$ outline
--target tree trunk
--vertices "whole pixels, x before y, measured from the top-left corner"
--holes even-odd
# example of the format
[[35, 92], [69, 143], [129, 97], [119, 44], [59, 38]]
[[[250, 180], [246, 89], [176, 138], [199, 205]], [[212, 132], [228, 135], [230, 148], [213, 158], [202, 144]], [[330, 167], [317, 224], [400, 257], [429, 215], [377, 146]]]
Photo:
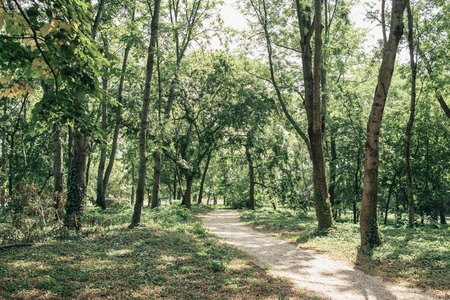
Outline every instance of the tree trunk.
[[330, 140], [331, 155], [331, 159], [329, 164], [330, 168], [330, 185], [328, 190], [330, 199], [330, 203], [332, 208], [334, 218], [337, 218], [337, 214], [338, 210], [337, 203], [335, 203], [335, 197], [334, 192], [336, 185], [336, 164], [337, 156], [335, 140], [333, 135], [331, 135]]
[[66, 164], [67, 169], [70, 170], [71, 165], [73, 158], [73, 130], [71, 126], [69, 124], [68, 126], [68, 153], [67, 157], [68, 157]]
[[440, 206], [439, 212], [440, 218], [440, 223], [443, 225], [447, 224], [445, 212], [446, 212], [446, 209], [443, 201]]
[[411, 77], [411, 87], [410, 110], [410, 114], [406, 129], [404, 141], [405, 150], [406, 170], [407, 195], [408, 211], [408, 219], [410, 227], [414, 227], [415, 215], [414, 207], [413, 186], [412, 169], [411, 164], [410, 145], [415, 114], [416, 98], [416, 76], [417, 72], [414, 54], [414, 46], [415, 48], [413, 37], [413, 15], [412, 15], [410, 2], [409, 0], [407, 5], [408, 25], [408, 41], [410, 57]]
[[65, 227], [79, 231], [82, 225], [83, 207], [83, 202], [85, 194], [85, 182], [86, 160], [90, 145], [88, 136], [78, 131], [76, 127], [74, 127], [74, 133], [75, 139], [73, 160], [69, 171], [68, 180], [68, 190], [66, 206], [66, 213], [64, 221]]
[[[330, 208], [328, 202], [328, 192], [326, 178], [324, 155], [323, 151], [322, 128], [321, 93], [321, 58], [322, 46], [321, 21], [322, 1], [318, 0], [315, 1], [314, 16], [314, 21], [311, 25], [310, 12], [310, 7], [303, 8], [303, 4], [300, 0], [296, 0], [297, 17], [301, 35], [302, 64], [305, 92], [305, 106], [307, 114], [308, 124], [308, 133], [311, 150], [310, 154], [313, 165], [314, 189], [314, 202], [316, 213], [318, 220], [318, 229], [326, 229], [331, 227], [332, 223], [332, 218]], [[314, 65], [312, 58], [311, 39], [313, 31], [314, 33]]]
[[[109, 180], [114, 164], [117, 150], [118, 140], [120, 132], [120, 128], [122, 123], [122, 115], [123, 91], [124, 87], [125, 73], [127, 69], [127, 64], [129, 53], [131, 49], [131, 45], [127, 45], [125, 49], [124, 56], [119, 85], [118, 92], [117, 100], [118, 104], [116, 108], [116, 117], [115, 126], [112, 145], [111, 146], [111, 151], [108, 164], [104, 175], [103, 182], [103, 191], [105, 195], [106, 190]], [[134, 13], [133, 11], [132, 22], [134, 19]], [[135, 199], [132, 197], [132, 202]]]
[[[2, 136], [2, 153], [1, 170], [5, 177], [7, 176], [6, 165], [7, 160], [6, 158], [7, 154], [6, 147], [6, 133], [3, 129]], [[1, 199], [1, 206], [2, 210], [5, 206], [6, 202], [6, 189], [2, 188], [0, 199]], [[5, 103], [5, 107], [6, 109], [6, 105]]]
[[248, 145], [246, 145], [246, 155], [247, 163], [249, 167], [249, 198], [247, 204], [247, 208], [253, 210], [255, 210], [255, 206], [254, 189], [255, 185], [254, 174], [254, 167], [253, 165], [251, 153]]
[[[391, 82], [394, 70], [396, 54], [400, 40], [403, 34], [403, 13], [405, 9], [405, 0], [393, 0], [392, 7], [389, 41], [384, 46], [384, 50], [372, 107], [367, 126], [367, 136], [365, 146], [365, 156], [364, 183], [360, 221], [360, 225], [361, 245], [378, 245], [381, 243], [378, 231], [377, 218], [377, 186], [379, 158], [379, 137], [382, 117], [388, 92]], [[382, 11], [383, 17], [384, 20], [384, 11]]]
[[186, 177], [186, 188], [181, 205], [183, 205], [188, 209], [192, 208], [191, 207], [191, 193], [193, 181], [194, 177], [189, 175], [187, 176]]
[[134, 208], [134, 211], [131, 223], [129, 227], [132, 228], [140, 224], [141, 218], [142, 207], [144, 199], [146, 174], [147, 157], [146, 154], [146, 140], [150, 100], [150, 96], [152, 79], [157, 37], [158, 36], [159, 16], [161, 0], [155, 0], [155, 5], [151, 25], [151, 35], [150, 44], [148, 50], [148, 56], [146, 72], [145, 89], [144, 88], [143, 106], [141, 114], [141, 122], [139, 138], [139, 170], [138, 185], [136, 193], [136, 200]]
[[321, 63], [322, 41], [321, 29], [322, 24], [321, 19], [321, 0], [316, 0], [314, 14], [314, 28], [309, 28], [314, 31], [314, 72], [312, 72], [311, 58], [312, 54], [309, 42], [303, 42], [303, 49], [307, 51], [302, 52], [303, 72], [305, 80], [306, 106], [308, 122], [308, 132], [311, 145], [311, 157], [313, 165], [314, 187], [314, 195], [316, 215], [318, 219], [318, 228], [323, 229], [330, 228], [332, 224], [332, 220], [330, 208], [327, 202], [328, 196], [323, 148], [322, 129], [321, 92]]
[[[106, 98], [105, 101], [101, 103], [102, 113], [102, 128], [103, 136], [105, 144], [100, 144], [101, 150], [100, 159], [98, 168], [97, 181], [97, 189], [96, 206], [106, 210], [105, 197], [105, 191], [103, 181], [106, 162], [106, 151], [107, 129], [107, 109]], [[103, 89], [106, 94], [107, 92], [108, 83], [107, 78], [103, 77]]]
[[85, 186], [87, 187], [89, 183], [90, 175], [90, 168], [92, 160], [92, 156], [89, 154], [88, 154], [86, 167], [85, 182]]
[[208, 169], [211, 157], [211, 152], [209, 152], [206, 163], [205, 168], [202, 175], [202, 179], [201, 182], [199, 195], [198, 200], [198, 204], [201, 204], [202, 202], [202, 198], [206, 176]]
[[448, 118], [450, 118], [450, 110], [443, 98], [443, 96], [439, 94], [437, 97], [438, 99], [438, 101]]
[[[7, 141], [6, 123], [7, 117], [7, 101], [4, 101], [3, 106], [3, 110], [4, 122], [5, 128], [2, 128], [2, 155], [1, 166], [1, 170], [5, 178], [8, 177], [7, 166], [7, 156], [8, 158], [7, 145], [6, 147]], [[2, 208], [4, 208], [6, 203], [6, 189], [2, 187], [1, 198], [2, 199], [1, 204]]]
[[228, 199], [227, 195], [228, 191], [228, 186], [227, 173], [225, 169], [224, 170], [224, 197], [223, 204], [226, 205], [228, 204], [227, 198]]
[[176, 200], [177, 198], [177, 169], [175, 165], [174, 179], [173, 184], [174, 184], [173, 191], [173, 199]]
[[[63, 174], [63, 155], [61, 137], [61, 131], [58, 125], [54, 124], [53, 127], [53, 150], [54, 154], [53, 173], [54, 182], [53, 193], [62, 193], [64, 189]], [[56, 207], [60, 206], [59, 205], [59, 197], [55, 197], [56, 203]]]
[[361, 157], [360, 159], [361, 153], [361, 146], [360, 144], [358, 148], [357, 159], [357, 163], [354, 180], [354, 192], [353, 211], [353, 220], [354, 224], [357, 224], [358, 220], [357, 207], [357, 201], [359, 197], [359, 188], [360, 178], [359, 173], [361, 162]]
[[134, 162], [132, 162], [132, 186], [131, 201], [132, 206], [135, 202], [135, 171]]
[[14, 179], [14, 169], [15, 171], [14, 162], [15, 140], [14, 133], [10, 137], [11, 141], [10, 142], [9, 163], [8, 185], [9, 192], [9, 196], [12, 197], [13, 193]]
[[400, 171], [400, 170], [395, 173], [391, 184], [389, 188], [388, 196], [386, 205], [384, 221], [385, 226], [387, 223], [388, 212], [390, 200], [392, 193], [393, 187], [395, 184], [396, 178], [398, 175]]
[[[168, 98], [167, 105], [164, 112], [164, 119], [166, 123], [170, 116], [171, 110], [176, 97], [176, 92], [179, 80], [178, 79], [181, 62], [185, 54], [185, 52], [192, 38], [191, 34], [196, 21], [197, 21], [197, 14], [200, 6], [201, 0], [191, 6], [190, 17], [188, 20], [187, 36], [183, 37], [183, 42], [180, 48], [179, 39], [180, 41], [178, 26], [178, 12], [179, 6], [177, 5], [173, 6], [170, 2], [169, 5], [171, 20], [173, 27], [174, 39], [176, 43], [176, 65], [172, 81], [171, 81]], [[156, 204], [158, 199], [160, 182], [160, 176], [162, 168], [161, 159], [161, 151], [155, 153], [156, 160], [155, 160], [153, 188], [152, 208], [156, 207], [154, 203]], [[160, 86], [159, 93], [159, 109], [158, 113], [160, 124], [162, 127], [160, 114], [161, 112], [161, 77], [158, 75], [158, 81]], [[160, 137], [158, 141], [160, 149], [162, 147], [162, 141]], [[158, 63], [158, 74], [160, 74], [159, 69], [159, 60]]]
[[155, 208], [159, 206], [159, 195], [160, 181], [162, 166], [161, 152], [157, 150], [155, 153], [155, 159], [154, 174], [153, 185], [152, 196], [151, 209]]

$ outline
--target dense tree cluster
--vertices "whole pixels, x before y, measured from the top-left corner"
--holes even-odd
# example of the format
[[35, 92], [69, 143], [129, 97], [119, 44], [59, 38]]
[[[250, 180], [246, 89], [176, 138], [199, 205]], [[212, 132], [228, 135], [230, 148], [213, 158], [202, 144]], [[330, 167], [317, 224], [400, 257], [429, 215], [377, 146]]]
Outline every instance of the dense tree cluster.
[[446, 0], [423, 1], [397, 0], [363, 4], [369, 20], [383, 35], [374, 49], [367, 49], [368, 31], [357, 27], [351, 16], [357, 4], [352, 0], [322, 1], [244, 0], [236, 5], [249, 20], [248, 28], [239, 32], [225, 27], [219, 13], [222, 3], [218, 0], [118, 1], [102, 0], [91, 3], [79, 0], [3, 0], [0, 12], [0, 53], [1, 211], [19, 209], [13, 204], [25, 184], [32, 185], [36, 195], [47, 195], [66, 228], [80, 230], [84, 206], [91, 203], [105, 209], [109, 198], [123, 199], [135, 205], [130, 227], [139, 226], [142, 207], [147, 204], [153, 208], [165, 203], [178, 202], [190, 209], [192, 203], [215, 204], [219, 202], [232, 207], [286, 206], [296, 209], [315, 209], [319, 230], [331, 227], [334, 220], [345, 220], [348, 213], [352, 222], [361, 222], [361, 244], [380, 244], [377, 222], [402, 218], [404, 212], [410, 227], [422, 222], [444, 222], [450, 203], [450, 113], [447, 105], [450, 95], [449, 48], [450, 6]]

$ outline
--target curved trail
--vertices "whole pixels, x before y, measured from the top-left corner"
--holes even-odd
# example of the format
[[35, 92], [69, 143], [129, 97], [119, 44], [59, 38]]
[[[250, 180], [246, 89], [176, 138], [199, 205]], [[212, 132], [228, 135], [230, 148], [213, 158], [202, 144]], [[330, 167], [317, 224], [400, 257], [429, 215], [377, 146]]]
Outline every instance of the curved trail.
[[385, 281], [381, 278], [369, 275], [353, 268], [341, 261], [332, 259], [325, 255], [313, 251], [300, 248], [285, 241], [260, 233], [241, 223], [236, 212], [231, 210], [216, 210], [202, 217], [203, 225], [220, 238], [255, 257], [259, 266], [264, 267], [269, 266], [275, 273], [288, 279], [298, 286], [312, 291], [319, 296], [328, 299], [339, 299], [389, 300], [393, 299], [416, 300], [442, 299], [434, 295], [415, 288], [411, 288]]

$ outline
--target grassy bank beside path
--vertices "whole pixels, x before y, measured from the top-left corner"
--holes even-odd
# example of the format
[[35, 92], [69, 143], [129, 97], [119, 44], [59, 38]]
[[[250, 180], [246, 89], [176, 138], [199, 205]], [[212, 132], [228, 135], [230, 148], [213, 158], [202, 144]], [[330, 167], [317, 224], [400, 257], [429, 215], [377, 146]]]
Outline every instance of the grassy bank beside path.
[[327, 253], [333, 258], [344, 260], [367, 273], [380, 276], [388, 280], [404, 283], [430, 291], [439, 295], [450, 297], [450, 229], [448, 225], [443, 226], [427, 225], [416, 228], [409, 228], [398, 223], [380, 227], [383, 242], [382, 246], [375, 248], [370, 254], [365, 251], [358, 251], [360, 239], [359, 226], [348, 222], [335, 222], [334, 226], [325, 233], [316, 233], [317, 223], [314, 213], [281, 209], [274, 210], [270, 209], [262, 209], [254, 211], [243, 210], [239, 211], [241, 220], [256, 229], [296, 244], [300, 247], [311, 249], [321, 252]]

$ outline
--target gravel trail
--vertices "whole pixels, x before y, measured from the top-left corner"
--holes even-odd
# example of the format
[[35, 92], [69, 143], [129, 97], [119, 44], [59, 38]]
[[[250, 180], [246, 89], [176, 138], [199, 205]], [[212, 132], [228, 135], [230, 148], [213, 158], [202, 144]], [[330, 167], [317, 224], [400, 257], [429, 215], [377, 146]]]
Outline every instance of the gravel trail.
[[268, 267], [277, 274], [291, 280], [294, 284], [311, 291], [325, 299], [360, 300], [389, 300], [393, 299], [416, 300], [422, 300], [442, 299], [438, 296], [416, 289], [385, 281], [381, 278], [369, 275], [355, 269], [342, 261], [332, 259], [326, 255], [313, 251], [301, 248], [282, 240], [258, 232], [240, 222], [237, 212], [230, 210], [216, 210], [202, 217], [203, 225], [220, 238], [255, 257], [259, 266], [264, 268]]

